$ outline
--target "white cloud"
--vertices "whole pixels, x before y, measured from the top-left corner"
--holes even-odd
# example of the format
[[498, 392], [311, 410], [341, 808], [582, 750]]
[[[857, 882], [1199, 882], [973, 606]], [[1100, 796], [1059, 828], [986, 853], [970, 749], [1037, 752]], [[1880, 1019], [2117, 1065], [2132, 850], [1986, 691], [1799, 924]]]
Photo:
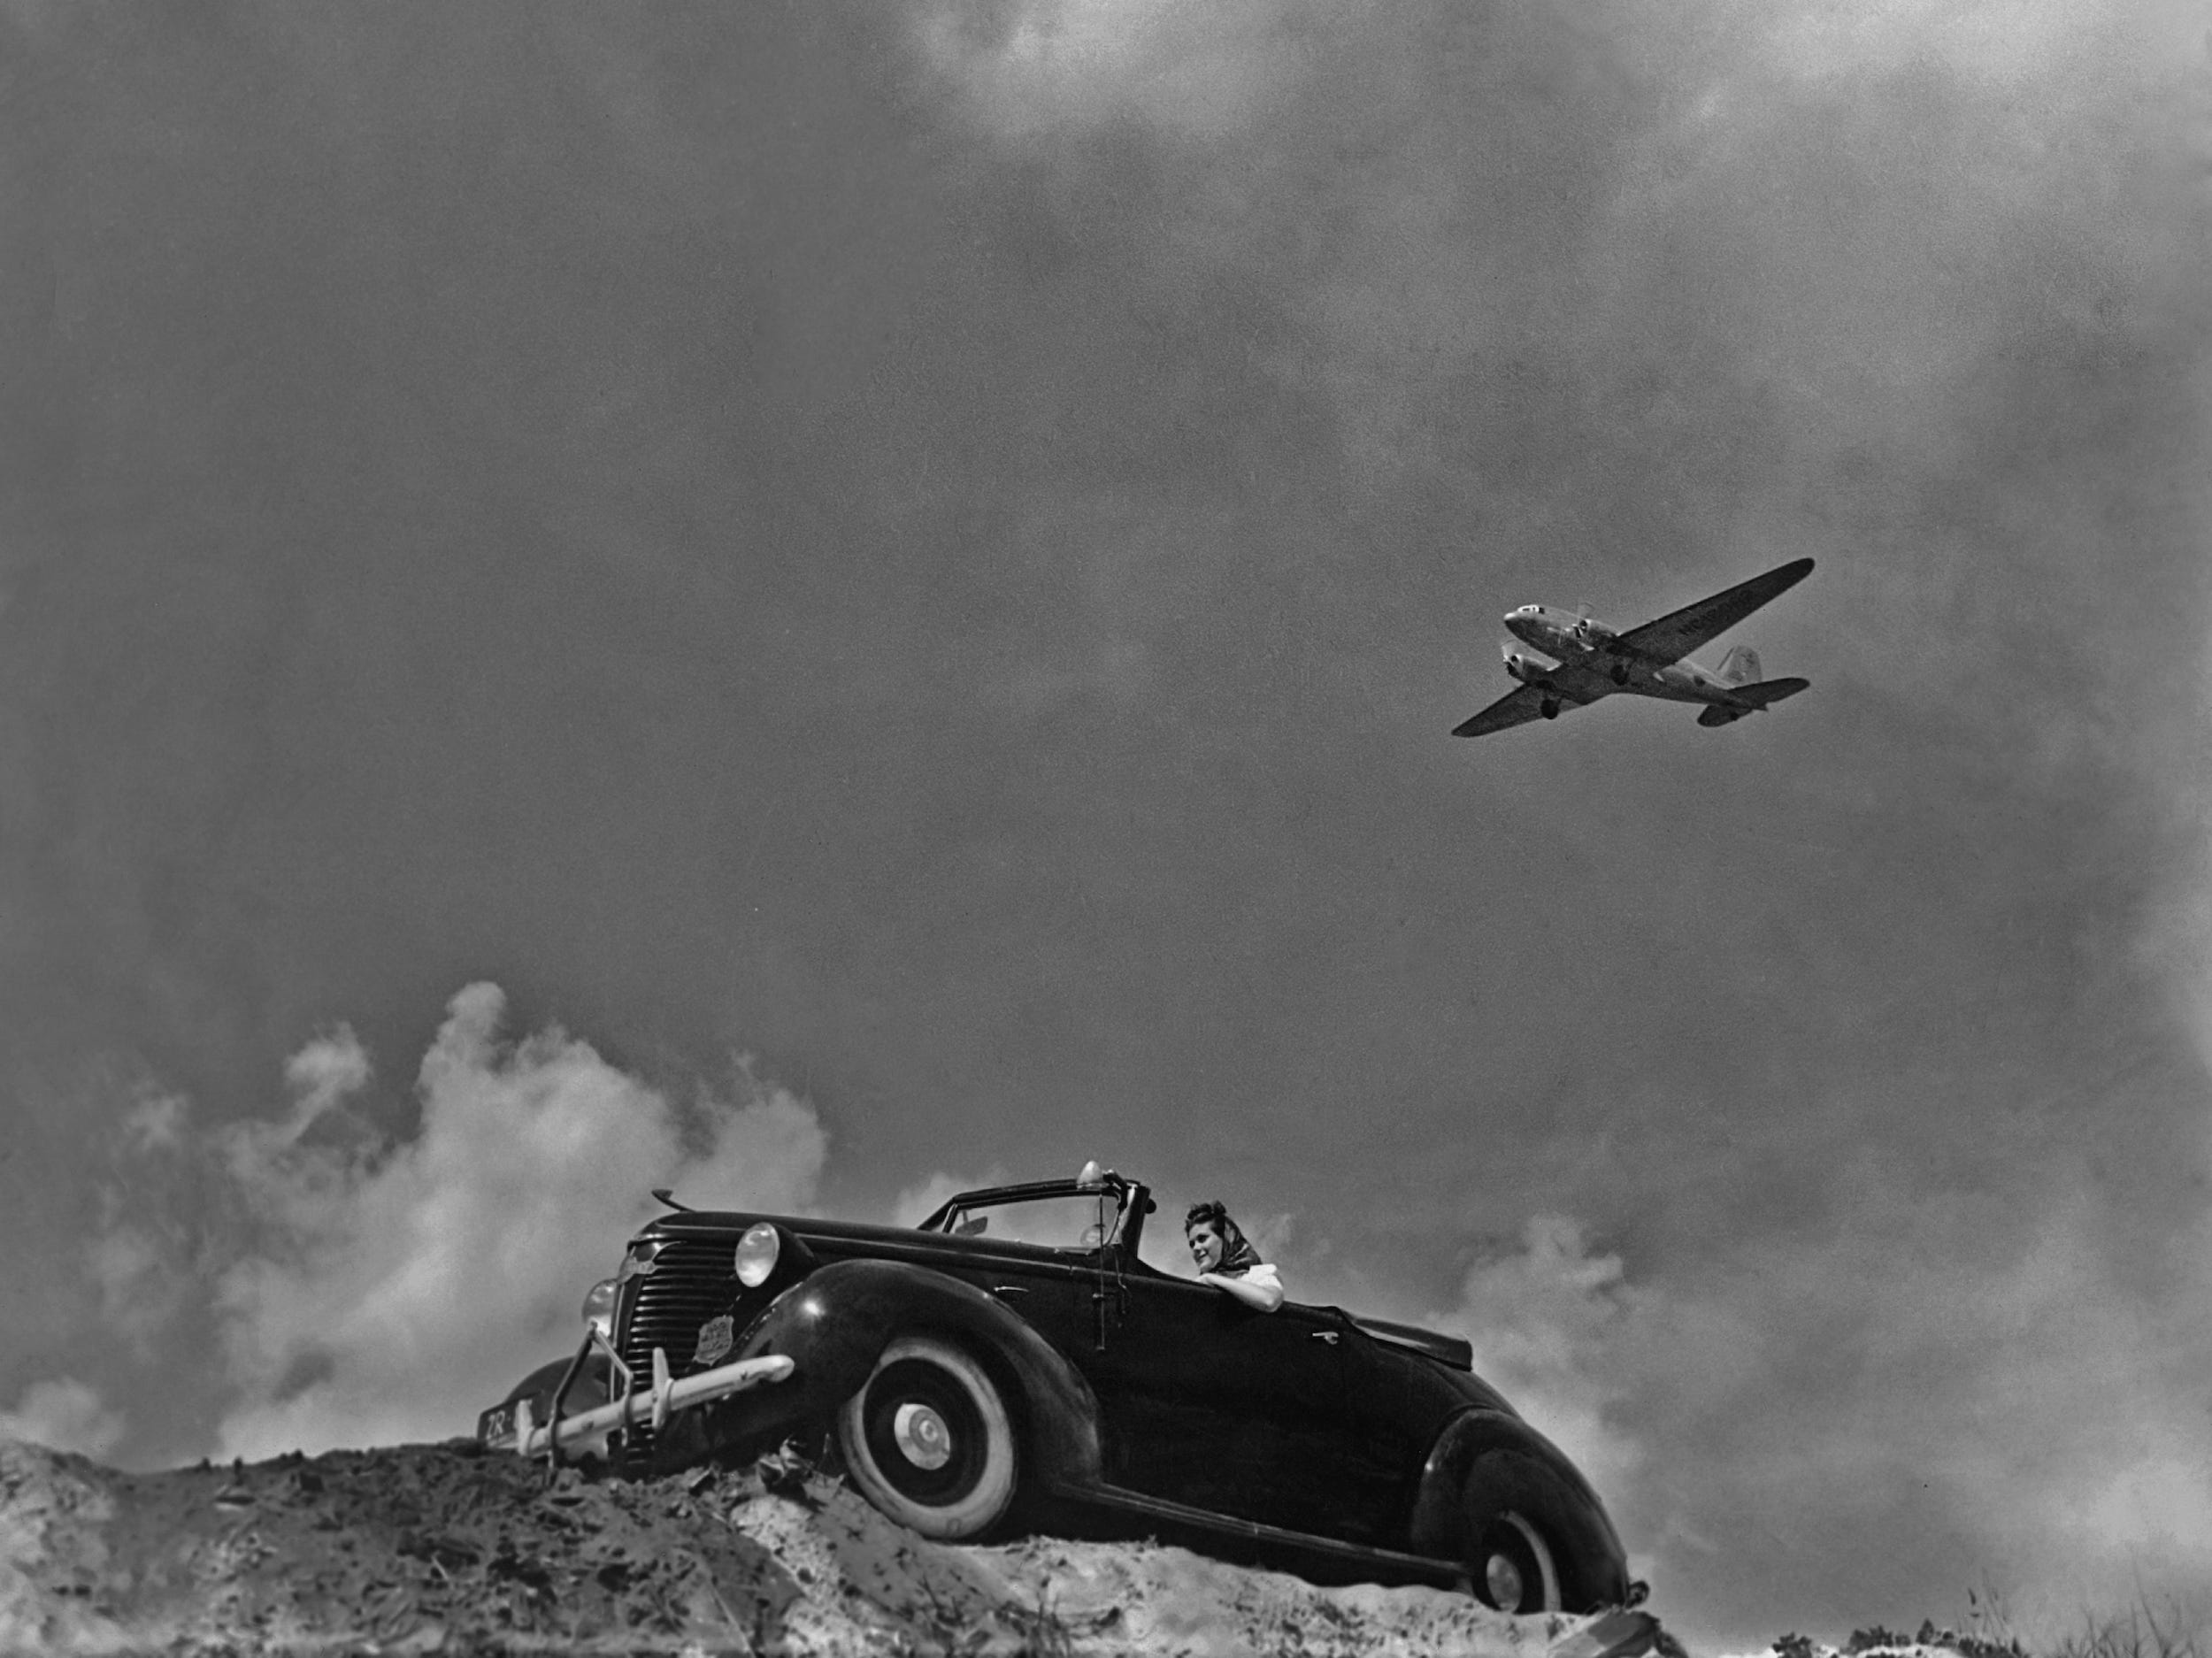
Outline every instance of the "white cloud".
[[96, 1292], [100, 1323], [144, 1359], [151, 1355], [155, 1340], [183, 1312], [194, 1291], [193, 1245], [178, 1215], [190, 1207], [185, 1194], [197, 1192], [206, 1141], [194, 1128], [190, 1104], [183, 1096], [140, 1084], [122, 1116], [97, 1195], [97, 1222], [81, 1255], [81, 1267]]
[[288, 1060], [285, 1077], [297, 1097], [297, 1113], [307, 1122], [366, 1086], [372, 1075], [368, 1055], [349, 1027], [342, 1025], [334, 1032], [313, 1040]]
[[1826, 1551], [1850, 1546], [1868, 1581], [1903, 1583], [1992, 1569], [2017, 1585], [2016, 1610], [2033, 1625], [2055, 1628], [2075, 1611], [2185, 1591], [2212, 1547], [2212, 1433], [2201, 1409], [2208, 1318], [2202, 1293], [2154, 1308], [2116, 1278], [2096, 1242], [2099, 1217], [2086, 1199], [2062, 1201], [2034, 1216], [1928, 1200], [1872, 1157], [1837, 1173], [1839, 1211], [1757, 1255], [1684, 1264], [1664, 1283], [1639, 1283], [1622, 1256], [1597, 1248], [1573, 1218], [1542, 1216], [1529, 1222], [1516, 1249], [1479, 1261], [1466, 1275], [1458, 1307], [1428, 1321], [1469, 1337], [1478, 1369], [1591, 1476], [1671, 1608], [1737, 1625], [1780, 1598], [1796, 1604], [1820, 1594]]
[[1649, 1313], [1651, 1296], [1629, 1286], [1618, 1255], [1593, 1253], [1580, 1224], [1570, 1217], [1544, 1215], [1527, 1221], [1519, 1250], [1479, 1262], [1464, 1277], [1459, 1306], [1425, 1322], [1464, 1334], [1474, 1347], [1476, 1370], [1498, 1386], [1528, 1420], [1564, 1450], [1601, 1491], [1619, 1489], [1642, 1459], [1636, 1445], [1607, 1422], [1607, 1410], [1624, 1391], [1609, 1347], [1629, 1323]]
[[99, 1292], [101, 1322], [144, 1352], [153, 1337], [175, 1317], [184, 1303], [184, 1279], [151, 1236], [135, 1225], [112, 1221], [95, 1235], [87, 1247], [86, 1267]]
[[1297, 67], [1306, 49], [1298, 31], [1285, 27], [1289, 9], [1279, 0], [1211, 0], [1202, 7], [1172, 0], [1011, 0], [991, 7], [944, 3], [917, 11], [917, 38], [926, 62], [960, 86], [980, 119], [1007, 136], [1031, 136], [1048, 130], [1089, 128], [1111, 119], [1133, 117], [1201, 140], [1240, 128]]
[[2201, 10], [2173, 0], [2131, 0], [2127, 6], [2088, 5], [2068, 0], [1863, 0], [1860, 4], [1777, 8], [1767, 5], [1735, 7], [1731, 19], [1741, 39], [1763, 42], [1764, 58], [1789, 73], [1812, 81], [1870, 69], [1888, 73], [1933, 62], [1978, 81], [2006, 87], [2082, 73], [2085, 58], [2110, 58], [2110, 67], [2126, 73], [2122, 56], [2144, 53], [2139, 67], [2177, 65], [2202, 42]]
[[368, 1063], [348, 1032], [310, 1044], [287, 1070], [298, 1100], [283, 1122], [236, 1127], [224, 1138], [227, 1169], [265, 1232], [261, 1243], [222, 1273], [216, 1300], [238, 1398], [220, 1425], [221, 1455], [261, 1457], [288, 1450], [443, 1438], [469, 1432], [478, 1409], [498, 1399], [526, 1371], [573, 1347], [583, 1291], [614, 1267], [623, 1239], [657, 1209], [649, 1188], [680, 1183], [694, 1201], [795, 1210], [811, 1202], [827, 1141], [810, 1106], [740, 1070], [741, 1099], [701, 1098], [683, 1107], [609, 1064], [588, 1044], [551, 1028], [510, 1044], [500, 1032], [505, 999], [495, 985], [475, 984], [460, 992], [420, 1069], [421, 1129], [414, 1140], [393, 1147], [319, 1144], [306, 1130], [367, 1080]]
[[119, 1130], [124, 1147], [132, 1153], [142, 1155], [178, 1150], [182, 1142], [188, 1117], [188, 1105], [181, 1096], [168, 1093], [147, 1092], [125, 1113]]
[[2064, 36], [2082, 25], [2088, 9], [2061, 0], [2035, 4], [1962, 4], [1925, 0], [1878, 0], [1854, 6], [1829, 6], [1742, 13], [1747, 26], [1763, 34], [1770, 59], [1793, 74], [1815, 79], [1870, 69], [1895, 69], [1925, 58], [2008, 83], [2046, 68]]
[[108, 1407], [93, 1387], [71, 1377], [37, 1382], [27, 1388], [13, 1410], [0, 1411], [0, 1438], [34, 1442], [53, 1449], [100, 1457], [122, 1439], [127, 1427], [123, 1416]]

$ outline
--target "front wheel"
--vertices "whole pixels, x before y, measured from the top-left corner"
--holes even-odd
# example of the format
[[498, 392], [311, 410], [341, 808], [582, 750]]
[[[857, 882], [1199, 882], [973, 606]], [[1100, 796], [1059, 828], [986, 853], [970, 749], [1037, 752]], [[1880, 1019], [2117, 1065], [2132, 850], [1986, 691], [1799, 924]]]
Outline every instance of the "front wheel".
[[1016, 1492], [1017, 1455], [1011, 1423], [995, 1382], [967, 1353], [933, 1336], [906, 1336], [889, 1343], [866, 1382], [841, 1409], [836, 1424], [837, 1440], [855, 1482], [871, 1502], [887, 1516], [934, 1539], [957, 1541], [979, 1536], [1005, 1515]]

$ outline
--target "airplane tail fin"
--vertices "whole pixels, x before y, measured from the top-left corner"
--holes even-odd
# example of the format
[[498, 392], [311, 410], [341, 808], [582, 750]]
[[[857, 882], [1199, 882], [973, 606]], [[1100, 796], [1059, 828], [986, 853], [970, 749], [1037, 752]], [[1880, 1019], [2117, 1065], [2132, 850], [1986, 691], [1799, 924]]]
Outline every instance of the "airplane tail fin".
[[1762, 678], [1760, 660], [1755, 650], [1747, 646], [1739, 645], [1731, 649], [1724, 657], [1717, 671], [1717, 678], [1723, 685], [1732, 688], [1758, 683]]
[[1809, 680], [1793, 677], [1734, 686], [1730, 688], [1733, 703], [1708, 705], [1698, 717], [1699, 725], [1712, 727], [1727, 725], [1750, 712], [1761, 710], [1809, 687]]

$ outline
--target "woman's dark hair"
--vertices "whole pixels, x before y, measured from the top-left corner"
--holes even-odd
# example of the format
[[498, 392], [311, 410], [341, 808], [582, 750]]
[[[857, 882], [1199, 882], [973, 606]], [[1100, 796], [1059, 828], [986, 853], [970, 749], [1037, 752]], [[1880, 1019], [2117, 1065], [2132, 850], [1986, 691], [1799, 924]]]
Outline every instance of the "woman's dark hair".
[[1216, 1199], [1193, 1204], [1187, 1211], [1184, 1224], [1186, 1233], [1202, 1224], [1212, 1224], [1225, 1239], [1233, 1225], [1223, 1203]]

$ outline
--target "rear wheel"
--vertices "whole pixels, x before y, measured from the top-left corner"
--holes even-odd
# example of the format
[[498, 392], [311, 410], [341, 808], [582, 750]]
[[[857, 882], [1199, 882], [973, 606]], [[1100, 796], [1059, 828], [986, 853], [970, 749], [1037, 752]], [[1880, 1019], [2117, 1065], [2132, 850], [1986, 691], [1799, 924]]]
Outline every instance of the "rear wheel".
[[1011, 1423], [996, 1386], [969, 1354], [935, 1337], [907, 1336], [887, 1346], [867, 1381], [843, 1407], [837, 1420], [838, 1444], [855, 1482], [871, 1502], [887, 1516], [929, 1537], [948, 1541], [979, 1535], [1004, 1516], [1015, 1495], [1017, 1455]]
[[1485, 1604], [1508, 1613], [1582, 1612], [1617, 1596], [1606, 1587], [1608, 1548], [1581, 1504], [1552, 1471], [1526, 1455], [1499, 1449], [1478, 1457], [1468, 1472], [1464, 1489], [1468, 1578], [1474, 1595]]
[[1532, 1521], [1513, 1509], [1494, 1516], [1473, 1542], [1471, 1564], [1476, 1597], [1497, 1610], [1517, 1614], [1560, 1610], [1562, 1606], [1557, 1569], [1548, 1544]]

